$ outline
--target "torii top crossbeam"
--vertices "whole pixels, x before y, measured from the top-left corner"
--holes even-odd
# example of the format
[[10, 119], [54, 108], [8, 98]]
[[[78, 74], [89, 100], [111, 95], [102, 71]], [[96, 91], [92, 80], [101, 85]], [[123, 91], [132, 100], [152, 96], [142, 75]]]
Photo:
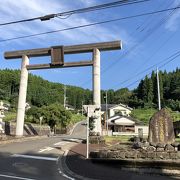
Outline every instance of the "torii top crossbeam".
[[[121, 41], [112, 41], [110, 42], [96, 43], [86, 44], [74, 45], [68, 46], [64, 46], [64, 54], [70, 54], [81, 53], [92, 52], [95, 47], [101, 51], [105, 51], [112, 50], [121, 49]], [[29, 57], [33, 57], [46, 56], [50, 55], [50, 53], [51, 47], [47, 48], [34, 49], [24, 50], [14, 51], [6, 52], [4, 53], [4, 57], [7, 59], [11, 59], [22, 58], [22, 55], [26, 55]]]
[[68, 46], [55, 46], [47, 48], [34, 49], [24, 50], [15, 51], [5, 52], [4, 55], [5, 59], [13, 59], [22, 58], [23, 55], [25, 55], [29, 57], [34, 57], [51, 56], [51, 59], [53, 62], [49, 64], [41, 64], [31, 65], [27, 65], [27, 69], [32, 70], [39, 69], [58, 68], [72, 67], [81, 66], [91, 66], [93, 65], [93, 61], [92, 60], [88, 61], [72, 62], [64, 62], [64, 54], [73, 54], [82, 53], [93, 52], [94, 49], [98, 49], [101, 51], [107, 51], [112, 50], [121, 49], [122, 45], [121, 46], [121, 41], [113, 41], [109, 42], [95, 43], [88, 44], [84, 44]]

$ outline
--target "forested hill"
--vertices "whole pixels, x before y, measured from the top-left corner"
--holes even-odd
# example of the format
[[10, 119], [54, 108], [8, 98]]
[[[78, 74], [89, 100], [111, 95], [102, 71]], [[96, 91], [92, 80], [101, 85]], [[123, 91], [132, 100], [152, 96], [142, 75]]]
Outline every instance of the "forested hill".
[[[156, 73], [153, 71], [150, 77], [146, 77], [141, 81], [136, 89], [130, 92], [127, 88], [123, 88], [116, 91], [112, 90], [108, 90], [108, 103], [111, 104], [123, 103], [135, 108], [141, 107], [142, 108], [157, 107], [157, 90]], [[29, 74], [27, 100], [27, 102], [35, 106], [41, 107], [43, 105], [49, 105], [56, 102], [63, 104], [64, 100], [64, 85], [59, 83], [53, 83], [31, 74]], [[180, 110], [180, 69], [177, 68], [175, 71], [167, 73], [168, 72], [159, 72], [160, 86], [162, 106], [167, 106], [174, 110]], [[10, 70], [6, 69], [4, 70], [0, 70], [0, 99], [9, 101], [14, 107], [17, 103], [18, 94], [20, 78], [20, 70]], [[82, 104], [92, 104], [92, 91], [78, 87], [72, 86], [66, 86], [67, 104], [71, 105], [76, 108], [80, 109]], [[102, 104], [105, 103], [105, 91], [102, 91], [101, 98]]]
[[[180, 110], [180, 69], [177, 68], [175, 71], [167, 73], [166, 71], [162, 72], [161, 70], [159, 73], [159, 77], [160, 91], [162, 106], [167, 106], [174, 110]], [[148, 77], [146, 76], [143, 81], [142, 79], [138, 86], [133, 92], [134, 96], [138, 99], [139, 103], [140, 104], [141, 104], [144, 106], [156, 106], [157, 104], [158, 97], [157, 92], [157, 86], [156, 73], [153, 71], [150, 77]]]
[[[53, 103], [59, 103], [63, 104], [64, 102], [64, 85], [59, 83], [53, 83], [43, 79], [41, 77], [30, 74], [29, 73], [28, 83], [27, 102], [35, 106], [41, 107], [43, 105], [49, 105]], [[18, 70], [12, 70], [7, 69], [3, 70], [0, 70], [0, 99], [9, 101], [12, 105], [16, 105], [18, 100], [18, 96], [20, 77], [20, 71]], [[90, 104], [92, 100], [92, 92], [89, 90], [85, 90], [85, 89], [73, 86], [66, 86], [66, 89], [67, 99], [66, 103], [71, 105], [76, 108], [80, 108], [82, 104], [82, 100], [85, 104]]]

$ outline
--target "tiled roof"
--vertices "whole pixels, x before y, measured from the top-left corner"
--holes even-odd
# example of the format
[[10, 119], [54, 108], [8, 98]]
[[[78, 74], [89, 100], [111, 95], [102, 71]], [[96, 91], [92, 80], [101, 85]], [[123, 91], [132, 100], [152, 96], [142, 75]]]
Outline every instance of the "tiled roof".
[[111, 123], [112, 121], [112, 123], [116, 120], [123, 117], [135, 122], [136, 125], [145, 125], [142, 121], [135, 119], [129, 116], [122, 116], [116, 115], [109, 118], [110, 121], [112, 119]]
[[[130, 110], [134, 110], [133, 109], [126, 105], [122, 104], [107, 104], [107, 109], [109, 109], [119, 106], [121, 106]], [[101, 104], [101, 111], [106, 111], [106, 104]]]

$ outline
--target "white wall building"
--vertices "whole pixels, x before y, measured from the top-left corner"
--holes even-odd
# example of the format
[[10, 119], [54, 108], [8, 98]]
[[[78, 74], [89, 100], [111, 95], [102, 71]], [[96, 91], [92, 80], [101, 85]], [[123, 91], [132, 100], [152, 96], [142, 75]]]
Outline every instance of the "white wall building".
[[148, 126], [143, 124], [143, 122], [139, 121], [127, 116], [120, 116], [116, 115], [108, 119], [108, 128], [112, 135], [133, 135], [137, 136], [142, 133], [143, 137], [148, 136], [149, 129]]
[[[130, 116], [131, 113], [133, 109], [126, 105], [122, 104], [107, 104], [108, 116], [109, 117], [111, 117], [115, 115], [120, 114], [123, 116]], [[101, 112], [104, 113], [106, 112], [106, 104], [102, 104], [101, 107]]]
[[119, 104], [110, 108], [109, 109], [109, 117], [111, 117], [119, 113], [121, 113], [122, 116], [130, 116], [130, 114], [133, 109], [123, 104]]
[[[106, 104], [102, 104], [101, 106], [102, 116], [102, 121], [104, 125], [104, 129], [106, 129], [107, 127], [107, 120], [106, 118], [108, 117], [108, 129], [110, 133], [107, 134], [116, 135], [134, 135], [138, 136], [141, 133], [143, 133], [143, 136], [148, 136], [148, 132], [149, 130], [148, 126], [143, 124], [143, 122], [132, 118], [130, 115], [133, 109], [123, 104], [107, 104], [107, 107]], [[106, 117], [106, 107], [108, 116]]]

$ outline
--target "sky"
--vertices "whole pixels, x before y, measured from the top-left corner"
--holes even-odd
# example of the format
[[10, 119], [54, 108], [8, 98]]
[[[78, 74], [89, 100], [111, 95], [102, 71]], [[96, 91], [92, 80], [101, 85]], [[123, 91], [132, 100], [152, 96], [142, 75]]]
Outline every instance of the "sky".
[[[41, 21], [39, 20], [3, 26], [0, 26], [0, 69], [20, 69], [21, 65], [21, 59], [4, 60], [4, 52], [9, 51], [49, 47], [59, 45], [70, 45], [102, 42], [118, 40], [122, 40], [122, 49], [120, 50], [101, 52], [101, 89], [105, 90], [110, 89], [115, 90], [126, 87], [130, 89], [136, 88], [140, 80], [157, 68], [161, 70], [172, 71], [180, 66], [180, 56], [173, 59], [167, 59], [180, 50], [180, 9], [173, 10], [157, 14], [122, 20], [88, 27], [65, 31], [39, 36], [8, 41], [3, 41], [16, 37], [34, 34], [53, 30], [57, 30], [82, 25], [140, 14], [175, 7], [180, 5], [180, 0], [150, 0], [145, 2], [131, 5], [117, 7], [96, 11], [79, 14], [74, 14], [63, 19], [58, 18], [54, 18], [48, 21]], [[97, 5], [104, 3], [114, 2], [107, 0], [102, 1], [98, 0], [78, 0], [74, 1], [70, 0], [18, 0], [2, 0], [0, 8], [0, 24], [2, 23], [52, 14]], [[57, 82], [69, 85], [78, 86], [84, 88], [92, 89], [92, 67], [73, 67], [75, 68], [54, 69], [30, 71], [32, 73], [52, 82]], [[85, 60], [92, 60], [92, 53], [84, 53], [86, 54], [65, 55], [65, 62]], [[50, 63], [50, 57], [43, 57], [39, 58], [30, 58], [30, 64], [46, 63]]]

